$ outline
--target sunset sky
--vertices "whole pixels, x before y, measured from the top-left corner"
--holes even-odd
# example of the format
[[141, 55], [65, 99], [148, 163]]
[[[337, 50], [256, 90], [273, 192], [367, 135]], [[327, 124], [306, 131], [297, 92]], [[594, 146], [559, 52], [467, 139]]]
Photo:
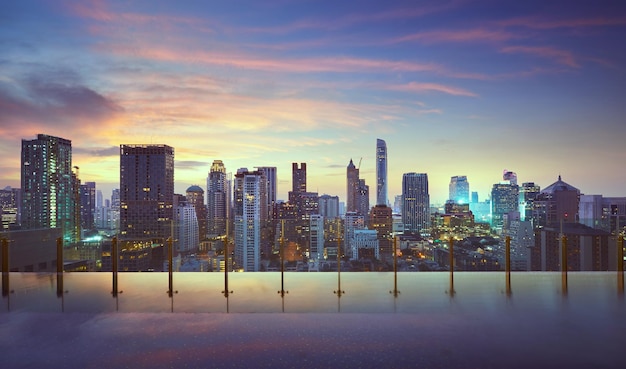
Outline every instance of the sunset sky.
[[471, 191], [478, 191], [482, 201], [507, 168], [518, 173], [519, 182], [533, 181], [544, 188], [561, 176], [586, 194], [626, 195], [626, 2], [620, 1], [332, 1], [271, 0], [267, 1], [0, 1], [0, 186], [20, 187], [20, 139], [33, 139], [39, 132], [72, 140], [73, 164], [79, 166], [81, 181], [95, 181], [107, 199], [119, 182], [119, 144], [162, 143], [175, 147], [176, 190], [180, 193], [194, 183], [206, 189], [206, 177], [213, 159], [221, 159], [232, 173], [241, 167], [278, 166], [279, 198], [286, 199], [291, 186], [291, 162], [307, 162], [309, 191], [338, 195], [345, 202], [347, 164], [352, 157], [370, 188], [371, 200], [375, 199], [375, 147], [377, 137], [387, 141], [389, 161], [389, 200], [400, 193], [403, 172], [427, 172], [432, 203], [446, 201], [450, 176], [467, 174]]

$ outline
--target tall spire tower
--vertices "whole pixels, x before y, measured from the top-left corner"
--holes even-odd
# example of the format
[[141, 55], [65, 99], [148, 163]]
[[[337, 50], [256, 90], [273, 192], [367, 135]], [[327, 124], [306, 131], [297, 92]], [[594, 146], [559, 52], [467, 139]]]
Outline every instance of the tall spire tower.
[[381, 139], [377, 139], [376, 150], [376, 163], [377, 185], [377, 190], [376, 205], [387, 205], [387, 149], [386, 142]]

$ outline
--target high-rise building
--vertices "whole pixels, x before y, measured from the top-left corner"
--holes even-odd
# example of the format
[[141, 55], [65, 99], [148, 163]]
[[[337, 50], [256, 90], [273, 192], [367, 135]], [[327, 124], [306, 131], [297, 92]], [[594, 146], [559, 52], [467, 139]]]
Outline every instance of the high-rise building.
[[287, 230], [286, 234], [292, 234], [295, 232], [298, 236], [296, 242], [303, 248], [310, 246], [308, 241], [310, 226], [310, 216], [313, 214], [319, 214], [319, 210], [318, 193], [314, 192], [307, 192], [306, 163], [302, 163], [298, 169], [298, 163], [293, 163], [292, 168], [292, 190], [288, 194], [290, 203], [294, 205], [296, 210], [297, 218], [295, 223], [286, 223], [287, 228], [295, 227], [295, 230], [291, 229]]
[[[174, 232], [174, 248], [178, 253], [187, 254], [192, 253], [197, 251], [199, 247], [200, 236], [199, 231], [199, 224], [197, 216], [197, 210], [193, 203], [189, 201], [189, 198], [183, 198], [183, 201], [175, 201], [174, 212], [175, 223]], [[197, 186], [190, 187], [192, 191], [187, 190], [187, 194], [191, 192], [192, 197], [198, 194], [193, 187], [199, 187]], [[203, 200], [200, 200], [200, 204], [202, 204]], [[196, 198], [192, 201], [198, 201]]]
[[257, 170], [263, 173], [266, 179], [267, 183], [267, 197], [268, 205], [267, 203], [268, 213], [268, 219], [273, 219], [273, 211], [276, 205], [277, 199], [277, 167], [270, 167], [262, 166], [260, 167], [256, 167]]
[[351, 252], [353, 251], [352, 242], [354, 235], [355, 230], [360, 229], [365, 229], [365, 221], [364, 216], [359, 214], [356, 212], [348, 212], [345, 214], [344, 231], [344, 248], [343, 253], [347, 256], [352, 259], [358, 259], [358, 255], [355, 255]]
[[[509, 227], [504, 220], [514, 218], [519, 219], [518, 207], [519, 191], [519, 187], [515, 184], [511, 183], [508, 181], [504, 181], [493, 185], [491, 195], [491, 204], [492, 228], [501, 229]], [[513, 215], [517, 213], [517, 217]]]
[[562, 222], [567, 223], [571, 222], [574, 223], [578, 222], [578, 216], [580, 196], [580, 190], [564, 182], [559, 174], [558, 180], [540, 192], [534, 199], [533, 213], [533, 217], [535, 221], [535, 226], [557, 226]]
[[471, 193], [471, 204], [474, 204], [479, 202], [478, 192], [474, 191], [472, 192]]
[[264, 226], [267, 219], [267, 181], [262, 172], [258, 171], [250, 172], [245, 168], [239, 168], [235, 177], [234, 194], [235, 252], [235, 260], [237, 267], [245, 271], [260, 271], [261, 249], [261, 228]]
[[565, 236], [567, 241], [567, 271], [608, 271], [611, 267], [615, 271], [616, 257], [615, 243], [609, 241], [610, 233], [601, 230], [588, 227], [583, 224], [572, 222], [565, 222], [552, 226], [542, 227], [536, 230], [534, 247], [530, 247], [530, 271], [560, 271], [563, 262], [561, 249], [562, 245], [561, 236]]
[[204, 204], [204, 192], [201, 186], [193, 185], [186, 189], [186, 199], [189, 204], [194, 207], [198, 226], [198, 234], [200, 240], [204, 240], [207, 236], [207, 208]]
[[377, 163], [376, 161], [377, 184], [377, 192], [376, 205], [387, 205], [388, 200], [387, 195], [387, 190], [388, 186], [387, 181], [387, 149], [386, 142], [381, 139], [377, 139], [376, 150], [376, 155]]
[[208, 235], [213, 236], [219, 236], [226, 235], [227, 231], [227, 224], [230, 218], [231, 205], [230, 198], [230, 187], [225, 167], [221, 160], [214, 160], [207, 178], [207, 207], [208, 213], [207, 217], [208, 221], [207, 230]]
[[402, 212], [402, 195], [396, 195], [394, 199], [393, 212], [397, 214], [401, 214]]
[[354, 212], [358, 211], [356, 203], [356, 194], [359, 187], [359, 168], [356, 168], [351, 158], [350, 162], [347, 168], [347, 181], [346, 204], [346, 212]]
[[301, 163], [299, 168], [297, 163], [292, 163], [292, 192], [297, 193], [303, 192], [307, 192], [306, 173], [306, 163]]
[[81, 218], [81, 228], [89, 230], [95, 228], [95, 221], [94, 216], [96, 208], [96, 182], [85, 182], [85, 184], [80, 185], [80, 196]]
[[426, 229], [430, 228], [430, 203], [428, 183], [428, 177], [426, 173], [414, 173], [412, 172], [403, 174], [402, 191], [402, 221], [404, 225], [405, 232], [419, 233]]
[[8, 228], [17, 226], [20, 222], [20, 218], [21, 190], [18, 188], [12, 188], [8, 186], [0, 190], [0, 213], [2, 222], [0, 227], [0, 231], [5, 231], [10, 229]]
[[73, 186], [76, 181], [72, 171], [72, 154], [71, 141], [66, 139], [42, 134], [38, 134], [37, 138], [32, 140], [22, 140], [21, 163], [21, 181], [22, 195], [21, 204], [22, 228], [27, 229], [52, 228], [61, 228], [65, 242], [75, 243], [80, 236], [77, 231], [80, 225], [76, 223], [78, 189]]
[[339, 217], [339, 196], [332, 196], [325, 194], [318, 197], [319, 207], [319, 214], [325, 218], [330, 219]]
[[351, 252], [353, 261], [363, 258], [369, 258], [380, 259], [380, 238], [376, 230], [368, 229], [355, 229], [353, 235], [351, 242], [352, 251]]
[[369, 229], [377, 231], [378, 244], [379, 248], [379, 255], [383, 261], [392, 259], [393, 255], [393, 221], [391, 208], [385, 205], [377, 205], [372, 208], [369, 217]]
[[533, 182], [524, 182], [520, 188], [519, 206], [520, 218], [523, 221], [532, 221], [532, 217], [534, 205], [534, 201], [537, 196], [540, 192], [540, 187]]
[[174, 148], [161, 144], [142, 144], [136, 145], [122, 144], [120, 148], [120, 233], [121, 239], [134, 240], [150, 240], [154, 242], [163, 244], [167, 238], [171, 236], [171, 228], [174, 217], [173, 209], [174, 193]]
[[581, 195], [579, 206], [579, 222], [593, 228], [602, 230], [613, 233], [618, 227], [622, 232], [626, 226], [626, 197], [604, 197], [601, 195]]
[[466, 176], [452, 176], [450, 181], [449, 188], [449, 199], [459, 204], [468, 204], [470, 199], [469, 196], [469, 184]]
[[318, 214], [313, 214], [310, 216], [310, 220], [309, 255], [309, 259], [313, 261], [315, 270], [319, 270], [319, 261], [323, 259], [324, 251], [324, 217]]
[[367, 222], [369, 214], [370, 207], [369, 202], [369, 186], [365, 184], [365, 179], [359, 179], [358, 185], [355, 194], [354, 204], [355, 203], [356, 212], [364, 216], [366, 222]]

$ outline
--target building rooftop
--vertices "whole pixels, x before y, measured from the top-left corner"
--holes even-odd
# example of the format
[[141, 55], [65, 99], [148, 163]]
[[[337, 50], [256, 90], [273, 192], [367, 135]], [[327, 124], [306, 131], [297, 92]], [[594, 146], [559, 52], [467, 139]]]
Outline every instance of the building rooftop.
[[576, 191], [580, 194], [580, 190], [573, 186], [563, 181], [562, 180], [560, 174], [557, 181], [542, 190], [541, 193], [548, 194], [550, 194], [561, 191]]

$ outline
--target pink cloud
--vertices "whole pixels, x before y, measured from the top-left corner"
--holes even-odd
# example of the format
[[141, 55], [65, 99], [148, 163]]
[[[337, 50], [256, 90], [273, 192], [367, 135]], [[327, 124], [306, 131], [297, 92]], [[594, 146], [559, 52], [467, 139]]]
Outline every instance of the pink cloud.
[[139, 25], [153, 24], [161, 29], [166, 28], [170, 28], [176, 25], [194, 26], [195, 29], [200, 29], [205, 31], [210, 30], [205, 26], [206, 20], [193, 17], [186, 17], [158, 14], [157, 15], [110, 11], [106, 2], [99, 0], [93, 0], [89, 2], [84, 2], [72, 3], [69, 7], [70, 12], [80, 17], [94, 20], [105, 23], [110, 23], [130, 25], [134, 26]]
[[408, 35], [392, 40], [393, 43], [416, 41], [427, 44], [445, 42], [500, 42], [520, 37], [509, 32], [498, 30], [476, 29], [469, 30], [445, 30], [421, 32]]
[[437, 72], [445, 75], [446, 71], [442, 66], [431, 63], [420, 63], [405, 61], [382, 60], [347, 57], [327, 57], [292, 59], [275, 59], [252, 56], [241, 53], [225, 53], [201, 51], [193, 51], [177, 50], [159, 47], [132, 47], [111, 45], [107, 46], [100, 45], [100, 50], [122, 56], [127, 56], [169, 62], [196, 63], [233, 66], [241, 68], [265, 71], [278, 72], [304, 73], [317, 72], [339, 72], [372, 71], [388, 72], [393, 71], [424, 72]]
[[560, 64], [568, 66], [575, 68], [579, 68], [580, 64], [576, 60], [573, 54], [566, 50], [558, 49], [550, 47], [542, 47], [520, 46], [508, 46], [510, 47], [505, 47], [500, 50], [503, 53], [522, 53], [536, 55], [545, 58], [551, 59]]
[[472, 92], [458, 87], [448, 86], [440, 84], [434, 83], [428, 83], [412, 82], [402, 85], [392, 85], [384, 87], [389, 90], [402, 91], [418, 93], [439, 92], [457, 96], [477, 97], [478, 95]]

